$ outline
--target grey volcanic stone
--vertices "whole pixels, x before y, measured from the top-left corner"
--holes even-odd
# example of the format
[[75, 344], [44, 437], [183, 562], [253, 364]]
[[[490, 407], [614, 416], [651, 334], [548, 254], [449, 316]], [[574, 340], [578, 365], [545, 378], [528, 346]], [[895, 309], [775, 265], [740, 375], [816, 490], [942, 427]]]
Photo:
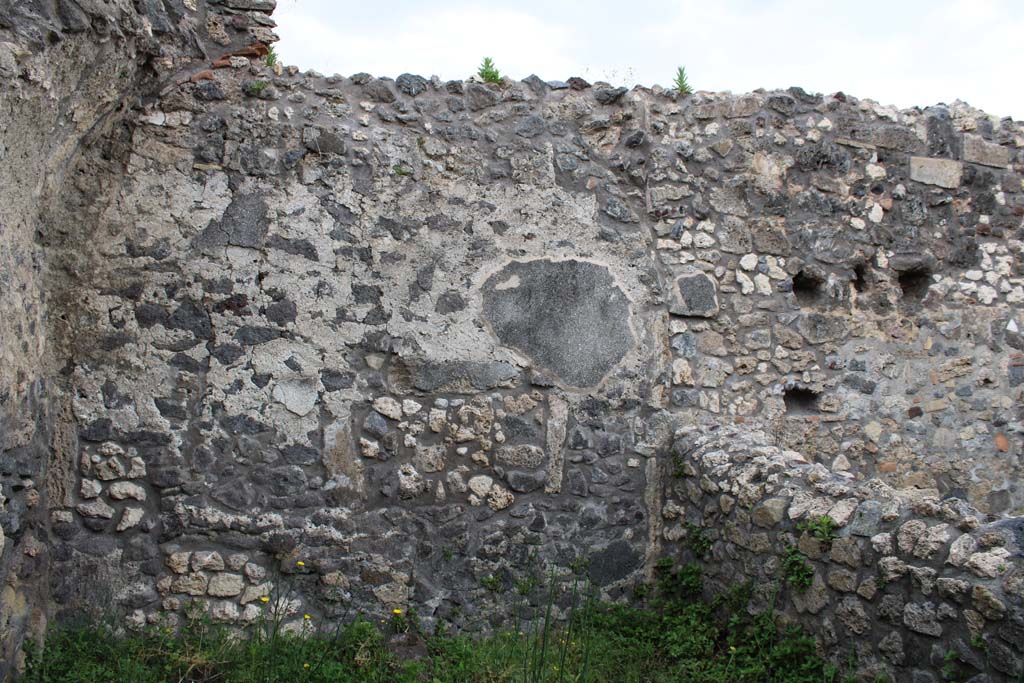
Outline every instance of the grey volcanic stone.
[[713, 317], [718, 314], [719, 308], [716, 286], [714, 280], [706, 274], [699, 272], [695, 272], [677, 279], [675, 284], [678, 294], [678, 298], [671, 308], [673, 314], [686, 316]]
[[483, 288], [483, 313], [500, 342], [524, 353], [536, 364], [556, 374], [562, 381], [574, 386], [596, 385], [618, 363], [635, 343], [629, 324], [630, 304], [606, 267], [587, 262], [574, 260], [564, 261], [536, 260], [525, 262], [513, 262], [488, 279]]
[[338, 135], [332, 132], [313, 127], [306, 127], [303, 131], [302, 136], [302, 140], [305, 147], [311, 151], [323, 154], [336, 154], [341, 155], [345, 154], [347, 148], [344, 140]]
[[412, 382], [415, 388], [426, 392], [443, 391], [457, 391], [471, 389], [479, 391], [493, 389], [507, 384], [519, 375], [519, 371], [508, 363], [490, 362], [450, 361], [442, 362], [421, 363], [414, 371]]
[[268, 229], [268, 207], [263, 198], [255, 194], [241, 194], [234, 197], [219, 221], [212, 221], [196, 240], [196, 245], [202, 249], [227, 246], [262, 248]]
[[616, 88], [599, 88], [594, 91], [595, 98], [599, 103], [607, 105], [616, 102], [621, 96], [627, 92], [627, 88], [622, 87]]
[[926, 602], [920, 605], [912, 603], [905, 604], [903, 615], [903, 623], [910, 629], [916, 632], [931, 636], [937, 637], [942, 634], [942, 627], [939, 623], [937, 614], [934, 605], [930, 602]]
[[420, 76], [406, 73], [399, 76], [396, 80], [396, 86], [400, 91], [413, 97], [423, 92], [427, 89], [428, 81]]
[[612, 543], [603, 549], [590, 554], [588, 567], [590, 579], [598, 586], [604, 586], [625, 578], [641, 566], [642, 559], [640, 553], [625, 541], [620, 540]]
[[390, 86], [383, 80], [374, 79], [365, 84], [364, 90], [369, 97], [376, 102], [387, 103], [394, 102], [397, 98]]
[[521, 121], [516, 127], [516, 134], [520, 136], [530, 138], [539, 135], [544, 132], [546, 125], [542, 117], [535, 115], [530, 115]]
[[506, 480], [512, 490], [518, 493], [527, 493], [541, 488], [544, 484], [546, 476], [543, 472], [533, 472], [531, 473], [514, 470], [507, 473]]
[[521, 81], [528, 85], [532, 91], [538, 94], [543, 94], [548, 88], [547, 84], [535, 74], [532, 74]]
[[467, 105], [471, 111], [478, 111], [493, 106], [501, 100], [501, 94], [482, 84], [470, 82], [466, 84], [465, 88]]
[[383, 437], [388, 431], [389, 427], [386, 419], [375, 411], [371, 411], [364, 420], [363, 427], [366, 432], [377, 437]]

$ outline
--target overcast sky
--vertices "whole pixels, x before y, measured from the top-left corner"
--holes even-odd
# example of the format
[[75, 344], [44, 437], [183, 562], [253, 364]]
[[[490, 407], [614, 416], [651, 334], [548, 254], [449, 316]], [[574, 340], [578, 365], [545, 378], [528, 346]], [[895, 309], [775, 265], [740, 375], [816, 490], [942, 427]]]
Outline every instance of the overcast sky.
[[283, 62], [326, 73], [349, 75], [360, 72], [393, 77], [405, 72], [448, 79], [464, 78], [473, 73], [483, 56], [491, 56], [502, 73], [519, 79], [534, 72], [546, 80], [564, 80], [573, 75], [627, 85], [669, 85], [677, 65], [685, 65], [694, 89], [743, 91], [798, 85], [811, 92], [840, 92], [905, 107], [963, 100], [994, 115], [1024, 119], [1024, 0], [675, 0], [661, 3], [654, 0], [566, 2], [535, 0], [476, 2], [405, 0], [342, 2], [338, 0], [279, 0], [275, 16], [281, 41], [277, 48]]

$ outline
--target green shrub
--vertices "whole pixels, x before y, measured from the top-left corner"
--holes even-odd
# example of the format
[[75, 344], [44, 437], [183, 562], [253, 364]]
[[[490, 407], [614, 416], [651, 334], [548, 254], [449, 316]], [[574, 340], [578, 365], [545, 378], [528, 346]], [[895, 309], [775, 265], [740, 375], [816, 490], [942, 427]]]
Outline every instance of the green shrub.
[[805, 592], [813, 584], [814, 571], [813, 567], [808, 563], [806, 556], [801, 553], [796, 547], [789, 546], [783, 559], [782, 567], [785, 579], [799, 592]]
[[798, 523], [797, 530], [810, 533], [815, 538], [823, 543], [830, 544], [837, 537], [835, 531], [836, 527], [836, 523], [829, 515], [825, 515], [816, 518]]
[[484, 57], [477, 73], [481, 79], [488, 83], [502, 83], [502, 78], [490, 57]]
[[690, 549], [698, 559], [703, 558], [712, 547], [712, 541], [705, 534], [705, 530], [692, 523], [687, 522], [686, 527], [687, 534], [685, 543], [686, 547]]
[[680, 66], [677, 69], [676, 75], [673, 81], [673, 85], [679, 94], [684, 95], [692, 94], [693, 90], [689, 84], [686, 72], [684, 67]]

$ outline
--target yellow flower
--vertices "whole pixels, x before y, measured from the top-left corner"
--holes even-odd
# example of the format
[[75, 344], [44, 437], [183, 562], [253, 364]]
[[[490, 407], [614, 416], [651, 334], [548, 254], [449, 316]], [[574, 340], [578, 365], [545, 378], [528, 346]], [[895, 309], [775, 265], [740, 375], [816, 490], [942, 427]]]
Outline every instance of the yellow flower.
[[304, 614], [304, 620], [310, 620], [311, 618], [309, 614]]
[[297, 566], [300, 567], [304, 567], [305, 565], [304, 561], [301, 561], [301, 560], [297, 562]]
[[394, 609], [393, 610], [393, 614], [397, 615], [401, 615], [403, 610], [396, 608]]
[[265, 596], [261, 596], [259, 600], [263, 603], [265, 603], [269, 602], [269, 597]]
[[307, 669], [310, 668], [310, 664], [308, 663], [304, 663], [302, 667]]
[[736, 647], [734, 646], [729, 646], [729, 649], [730, 653], [735, 653], [736, 651]]

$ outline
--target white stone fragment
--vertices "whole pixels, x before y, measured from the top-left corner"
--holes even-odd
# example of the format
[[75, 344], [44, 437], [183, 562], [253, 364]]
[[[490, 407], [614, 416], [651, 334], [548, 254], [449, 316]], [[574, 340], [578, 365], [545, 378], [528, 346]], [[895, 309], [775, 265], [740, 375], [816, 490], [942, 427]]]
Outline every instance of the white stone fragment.
[[998, 294], [995, 289], [987, 285], [983, 285], [978, 288], [978, 292], [977, 294], [978, 298], [983, 304], [988, 305], [992, 303], [998, 298]]
[[883, 219], [884, 215], [884, 210], [880, 204], [874, 204], [871, 208], [869, 212], [868, 217], [870, 221], [877, 224]]
[[135, 499], [133, 500], [145, 501], [147, 497], [145, 489], [140, 485], [130, 482], [114, 482], [109, 488], [109, 496], [115, 500]]
[[736, 279], [741, 289], [741, 294], [750, 294], [754, 291], [755, 287], [754, 283], [751, 278], [741, 271], [736, 271]]
[[119, 532], [124, 531], [128, 529], [136, 527], [140, 523], [144, 516], [144, 509], [137, 507], [128, 507], [123, 511], [121, 519], [115, 529]]
[[276, 383], [273, 392], [273, 398], [284, 405], [286, 409], [295, 414], [301, 416], [307, 415], [316, 404], [318, 394], [315, 382], [312, 378], [306, 379], [288, 380]]
[[215, 551], [197, 551], [193, 553], [191, 560], [191, 566], [193, 571], [205, 570], [222, 571], [225, 567], [223, 559], [219, 552]]
[[493, 480], [490, 476], [484, 475], [477, 475], [469, 479], [468, 487], [471, 492], [481, 498], [484, 498], [489, 492], [493, 484]]
[[92, 499], [98, 497], [102, 492], [102, 485], [99, 481], [88, 479], [82, 479], [80, 487], [80, 496], [85, 499]]
[[887, 174], [885, 168], [877, 164], [868, 164], [865, 169], [866, 172], [869, 177], [874, 180], [879, 180], [885, 178]]
[[373, 409], [384, 416], [399, 421], [402, 417], [402, 405], [395, 399], [387, 396], [383, 396], [373, 400]]

